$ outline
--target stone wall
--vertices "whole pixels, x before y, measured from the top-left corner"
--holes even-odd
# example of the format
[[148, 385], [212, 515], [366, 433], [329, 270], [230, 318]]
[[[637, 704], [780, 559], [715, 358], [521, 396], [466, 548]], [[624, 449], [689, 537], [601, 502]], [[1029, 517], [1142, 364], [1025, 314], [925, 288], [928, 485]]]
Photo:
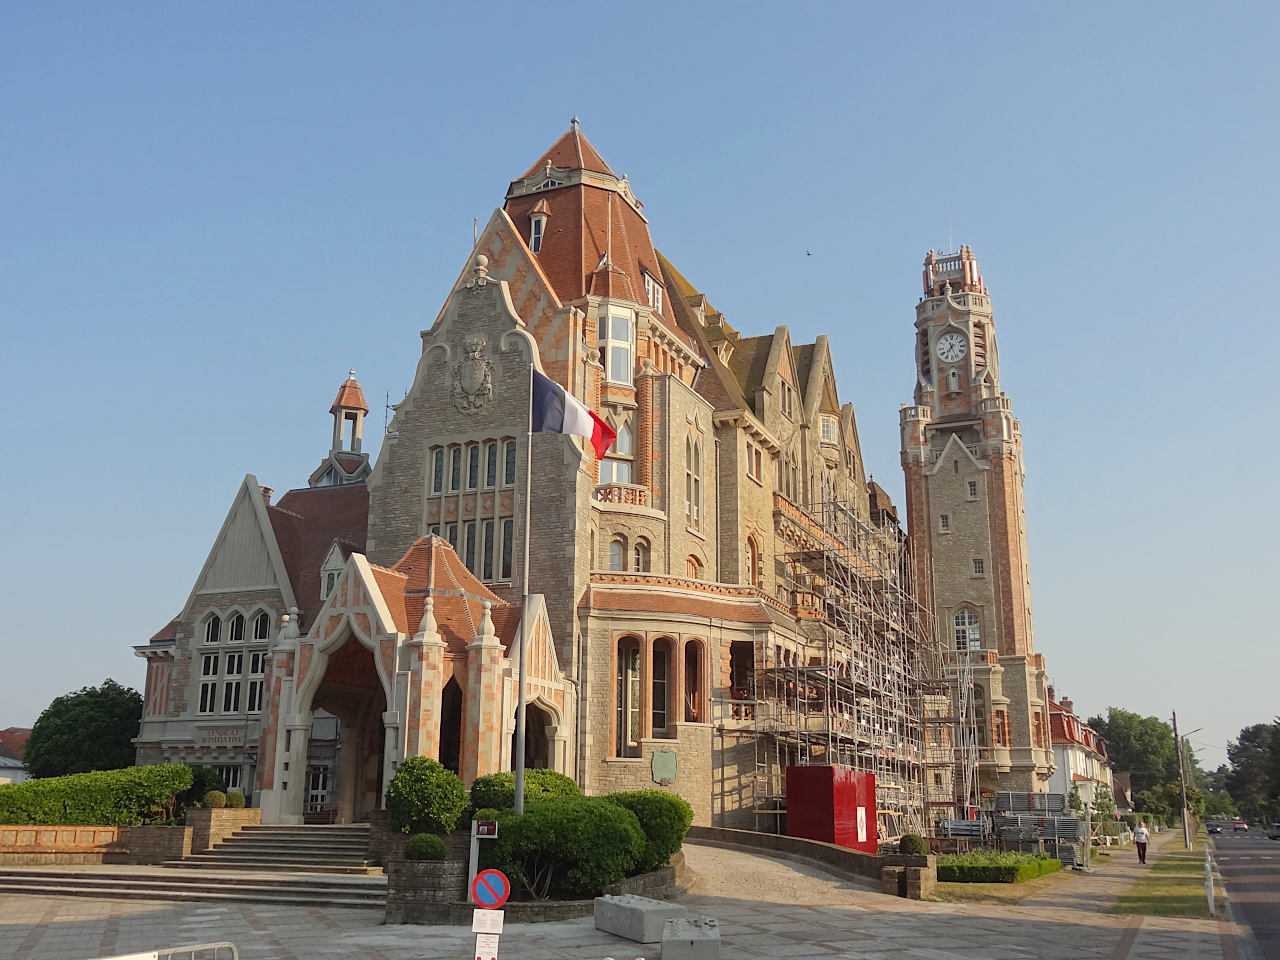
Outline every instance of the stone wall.
[[244, 826], [261, 824], [261, 810], [256, 808], [192, 808], [187, 811], [187, 825], [192, 828], [191, 849], [199, 853], [205, 851], [229, 837]]
[[827, 843], [799, 838], [724, 828], [694, 826], [687, 835], [687, 841], [718, 846], [742, 847], [758, 852], [767, 851], [817, 862], [836, 872], [866, 878], [879, 883], [885, 866], [936, 868], [936, 856], [873, 855]]
[[0, 825], [0, 865], [71, 865], [113, 863], [152, 864], [185, 857], [191, 854], [192, 828], [154, 825], [132, 827], [55, 825]]

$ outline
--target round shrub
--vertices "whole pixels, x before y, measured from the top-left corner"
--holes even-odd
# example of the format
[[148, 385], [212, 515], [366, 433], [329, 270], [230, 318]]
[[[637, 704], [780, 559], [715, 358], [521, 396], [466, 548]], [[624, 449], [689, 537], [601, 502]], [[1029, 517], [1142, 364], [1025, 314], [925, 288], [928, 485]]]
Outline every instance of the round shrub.
[[211, 790], [206, 792], [202, 800], [203, 806], [210, 808], [223, 808], [227, 806], [228, 799], [225, 792], [218, 790]]
[[597, 896], [604, 887], [628, 876], [645, 849], [645, 836], [635, 815], [622, 806], [599, 798], [564, 796], [531, 803], [524, 814], [503, 813], [496, 841], [481, 846], [485, 866], [498, 867], [533, 898], [561, 897], [572, 898]]
[[443, 839], [438, 835], [427, 833], [422, 833], [411, 836], [406, 842], [404, 852], [405, 860], [426, 861], [441, 861], [445, 859], [445, 847]]
[[422, 756], [413, 756], [403, 761], [386, 790], [386, 808], [392, 829], [406, 833], [447, 833], [453, 830], [467, 803], [466, 791], [460, 779], [436, 760]]
[[903, 855], [920, 856], [926, 856], [929, 852], [929, 847], [927, 841], [921, 836], [917, 834], [904, 834], [899, 841], [899, 853]]
[[[504, 771], [479, 777], [472, 783], [470, 795], [472, 807], [479, 808], [514, 809], [515, 777], [514, 771]], [[526, 806], [539, 800], [560, 796], [580, 796], [581, 792], [574, 779], [550, 769], [525, 769], [524, 796]]]
[[683, 798], [675, 794], [653, 789], [611, 793], [602, 799], [628, 809], [635, 815], [646, 838], [645, 848], [636, 865], [637, 872], [649, 872], [666, 866], [673, 854], [680, 850], [684, 837], [692, 822], [692, 808]]
[[239, 809], [246, 807], [246, 801], [243, 793], [238, 790], [229, 790], [226, 796], [226, 805], [228, 808]]

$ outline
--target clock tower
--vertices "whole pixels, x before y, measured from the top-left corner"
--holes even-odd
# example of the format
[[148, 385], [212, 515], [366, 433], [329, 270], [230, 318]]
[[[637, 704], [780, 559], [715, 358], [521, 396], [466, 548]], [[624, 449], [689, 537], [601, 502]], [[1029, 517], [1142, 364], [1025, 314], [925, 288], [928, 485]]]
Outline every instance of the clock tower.
[[1048, 716], [1048, 680], [1043, 657], [1035, 652], [1023, 493], [1024, 473], [1020, 424], [1013, 416], [1009, 397], [1000, 389], [998, 352], [990, 298], [971, 248], [962, 246], [956, 255], [930, 251], [924, 261], [923, 294], [916, 307], [914, 404], [901, 409], [902, 464], [905, 472], [908, 528], [919, 583], [925, 587], [951, 660], [953, 678], [968, 689], [964, 716], [973, 718], [976, 737], [978, 783], [985, 795], [997, 790], [1044, 791], [1054, 768]]

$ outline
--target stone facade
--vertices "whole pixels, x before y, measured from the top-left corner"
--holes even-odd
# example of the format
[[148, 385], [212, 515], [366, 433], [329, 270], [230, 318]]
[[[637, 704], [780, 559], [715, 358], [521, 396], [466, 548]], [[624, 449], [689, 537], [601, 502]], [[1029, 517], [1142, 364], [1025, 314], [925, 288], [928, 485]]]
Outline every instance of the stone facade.
[[984, 796], [998, 790], [1044, 792], [1054, 768], [1048, 722], [1048, 678], [1043, 657], [1035, 652], [1027, 546], [1021, 426], [999, 384], [999, 362], [991, 302], [971, 250], [962, 246], [959, 254], [945, 257], [931, 252], [925, 260], [924, 294], [916, 308], [916, 385], [913, 405], [901, 409], [902, 463], [906, 477], [908, 527], [919, 580], [927, 585], [943, 640], [950, 653], [952, 677], [970, 689], [963, 709], [976, 731], [979, 783]]

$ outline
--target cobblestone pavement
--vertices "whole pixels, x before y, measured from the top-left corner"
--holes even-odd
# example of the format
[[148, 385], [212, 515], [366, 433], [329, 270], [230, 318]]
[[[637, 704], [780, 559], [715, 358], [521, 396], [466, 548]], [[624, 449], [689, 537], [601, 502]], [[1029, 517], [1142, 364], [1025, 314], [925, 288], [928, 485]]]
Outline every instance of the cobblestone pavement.
[[[699, 878], [685, 904], [693, 911], [719, 919], [724, 960], [755, 958], [881, 958], [897, 960], [942, 960], [1042, 958], [1046, 960], [1195, 958], [1199, 960], [1247, 960], [1237, 946], [1234, 927], [1227, 921], [1116, 917], [1101, 913], [1139, 869], [1127, 852], [1108, 859], [1096, 875], [1070, 877], [1047, 894], [1016, 907], [914, 902], [886, 896], [813, 867], [730, 850], [687, 844], [686, 859]], [[473, 957], [474, 936], [463, 927], [384, 926], [380, 910], [220, 903], [170, 903], [0, 894], [0, 958], [31, 960], [87, 960], [160, 947], [224, 940], [234, 942], [244, 960], [309, 960], [353, 957], [387, 960]], [[596, 931], [590, 919], [554, 923], [509, 925], [502, 936], [500, 955], [515, 960], [629, 960], [659, 957], [658, 945], [642, 946]]]

